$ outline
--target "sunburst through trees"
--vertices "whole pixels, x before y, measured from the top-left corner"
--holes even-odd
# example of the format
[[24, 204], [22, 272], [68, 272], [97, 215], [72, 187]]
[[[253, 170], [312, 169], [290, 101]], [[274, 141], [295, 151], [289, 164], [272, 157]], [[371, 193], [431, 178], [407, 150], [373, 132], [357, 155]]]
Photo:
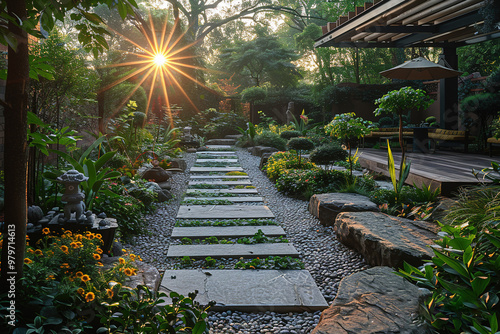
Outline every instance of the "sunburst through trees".
[[188, 52], [200, 41], [195, 41], [184, 45], [185, 33], [181, 33], [174, 37], [179, 29], [179, 23], [178, 19], [167, 31], [168, 19], [165, 19], [160, 33], [156, 30], [151, 14], [149, 14], [149, 24], [140, 18], [135, 17], [140, 24], [136, 26], [147, 43], [143, 45], [113, 30], [117, 34], [133, 45], [137, 51], [124, 53], [137, 59], [120, 63], [107, 65], [106, 67], [131, 67], [135, 69], [102, 89], [101, 91], [106, 91], [127, 80], [138, 78], [135, 86], [112, 113], [111, 117], [117, 114], [137, 90], [141, 86], [149, 87], [147, 94], [147, 104], [145, 112], [147, 113], [151, 105], [155, 87], [159, 87], [163, 98], [163, 103], [169, 113], [171, 109], [171, 99], [169, 95], [173, 88], [182, 95], [197, 112], [198, 109], [183, 86], [182, 82], [187, 80], [209, 90], [203, 83], [196, 79], [192, 72], [198, 70], [205, 70], [207, 69], [189, 63], [195, 56]]

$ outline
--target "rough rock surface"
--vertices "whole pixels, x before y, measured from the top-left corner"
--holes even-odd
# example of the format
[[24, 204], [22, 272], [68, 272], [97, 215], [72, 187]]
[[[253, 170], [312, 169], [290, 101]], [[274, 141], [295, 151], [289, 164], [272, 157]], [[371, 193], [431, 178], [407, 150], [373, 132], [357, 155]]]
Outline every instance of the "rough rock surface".
[[310, 200], [308, 209], [311, 214], [318, 218], [323, 225], [328, 226], [333, 225], [338, 214], [344, 212], [379, 211], [378, 206], [367, 197], [359, 194], [343, 193], [326, 193], [324, 194], [317, 194], [312, 196]]
[[210, 139], [206, 141], [206, 145], [233, 145], [236, 143], [236, 139], [230, 139], [224, 138], [226, 139]]
[[340, 283], [337, 296], [332, 305], [322, 313], [319, 323], [311, 334], [343, 334], [394, 333], [409, 334], [426, 333], [425, 328], [415, 319], [418, 314], [419, 300], [426, 295], [426, 290], [422, 290], [404, 279], [394, 274], [392, 269], [388, 267], [375, 267], [364, 271], [353, 274], [343, 279]]
[[261, 157], [264, 153], [271, 153], [278, 152], [279, 150], [273, 147], [258, 146], [254, 146], [251, 150], [251, 154], [255, 156]]
[[433, 253], [429, 247], [437, 237], [437, 228], [435, 224], [422, 221], [413, 221], [408, 219], [391, 216], [382, 213], [370, 212], [346, 212], [338, 215], [334, 226], [338, 239], [345, 245], [358, 251], [370, 265], [379, 266], [402, 267], [404, 261], [416, 266], [423, 265], [423, 260], [432, 258]]
[[273, 153], [263, 153], [261, 156], [260, 164], [259, 165], [259, 169], [262, 170], [262, 169], [266, 164], [268, 160], [272, 154]]
[[170, 177], [170, 174], [162, 168], [160, 167], [154, 167], [147, 170], [142, 174], [142, 178], [147, 180], [151, 180], [157, 183], [163, 182], [167, 181]]
[[[157, 268], [149, 264], [143, 262], [135, 261], [134, 264], [137, 268], [137, 275], [130, 276], [129, 280], [125, 281], [124, 285], [131, 288], [135, 288], [139, 285], [144, 285], [148, 287], [151, 291], [158, 291], [160, 284], [161, 280], [161, 276]], [[104, 265], [104, 269], [110, 268], [119, 261], [119, 256], [112, 257], [103, 257], [101, 260]]]
[[181, 158], [173, 158], [171, 162], [171, 166], [172, 170], [174, 168], [182, 169], [180, 170], [185, 171], [187, 167], [187, 164], [185, 160]]

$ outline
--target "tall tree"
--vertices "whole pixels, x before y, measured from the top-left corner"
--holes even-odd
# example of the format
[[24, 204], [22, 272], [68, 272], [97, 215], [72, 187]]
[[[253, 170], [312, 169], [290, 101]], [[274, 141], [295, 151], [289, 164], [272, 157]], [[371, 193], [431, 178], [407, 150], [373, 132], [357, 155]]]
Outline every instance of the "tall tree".
[[27, 203], [27, 126], [28, 96], [27, 91], [29, 80], [28, 34], [40, 37], [41, 33], [35, 29], [39, 21], [44, 31], [51, 31], [56, 20], [63, 21], [67, 12], [71, 11], [71, 19], [79, 22], [75, 27], [79, 30], [78, 40], [81, 44], [96, 55], [108, 46], [103, 36], [108, 33], [105, 28], [101, 26], [102, 19], [90, 10], [98, 4], [104, 3], [111, 7], [117, 8], [123, 20], [128, 14], [133, 14], [133, 7], [137, 7], [135, 0], [120, 0], [116, 1], [94, 0], [51, 2], [40, 0], [8, 0], [0, 2], [0, 43], [8, 46], [8, 62], [5, 98], [1, 103], [4, 108], [5, 124], [5, 145], [4, 158], [6, 162], [5, 167], [5, 206], [4, 215], [5, 221], [3, 233], [8, 238], [4, 240], [1, 259], [1, 280], [0, 285], [4, 290], [9, 287], [7, 279], [13, 279], [18, 280], [23, 275], [23, 263], [26, 245]]

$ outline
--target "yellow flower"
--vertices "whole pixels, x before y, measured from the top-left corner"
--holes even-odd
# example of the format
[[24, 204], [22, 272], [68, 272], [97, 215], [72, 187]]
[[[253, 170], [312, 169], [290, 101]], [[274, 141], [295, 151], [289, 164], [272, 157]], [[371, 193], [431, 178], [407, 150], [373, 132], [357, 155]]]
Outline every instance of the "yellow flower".
[[77, 243], [76, 241], [77, 247], [83, 247], [83, 245], [79, 240]]
[[133, 261], [135, 261], [136, 257], [136, 255], [132, 254], [130, 254], [130, 259]]
[[132, 276], [133, 274], [133, 270], [129, 268], [126, 268], [124, 271], [125, 275], [128, 276]]
[[35, 255], [43, 255], [43, 253], [40, 249], [36, 249], [38, 250], [35, 250]]
[[99, 239], [102, 239], [102, 235], [100, 234], [95, 234], [95, 237]]
[[34, 250], [30, 248], [30, 249], [27, 250], [28, 253], [33, 254], [34, 254]]
[[68, 254], [69, 249], [66, 245], [62, 245], [60, 248], [62, 252], [65, 252], [63, 253]]
[[90, 281], [90, 277], [89, 276], [85, 274], [85, 275], [82, 276], [81, 279], [83, 282], [87, 282]]
[[55, 278], [55, 276], [54, 275], [50, 275], [45, 279], [48, 280], [54, 280]]
[[98, 260], [102, 257], [98, 254], [94, 253], [93, 256], [93, 258], [96, 260]]
[[121, 264], [125, 264], [125, 262], [126, 262], [124, 258], [119, 258], [119, 263]]
[[64, 233], [65, 235], [72, 236], [72, 232], [69, 230], [65, 230]]
[[103, 252], [104, 251], [100, 248], [98, 247], [97, 246], [96, 251], [98, 254], [102, 254]]
[[78, 288], [77, 293], [78, 293], [83, 296], [85, 294], [85, 290], [82, 288]]
[[79, 278], [80, 278], [84, 275], [83, 274], [81, 271], [77, 271], [79, 272], [76, 272], [75, 276]]
[[97, 262], [97, 266], [104, 266], [101, 262]]
[[44, 228], [42, 231], [43, 234], [49, 234], [50, 232], [49, 228]]
[[72, 248], [78, 248], [78, 244], [75, 242], [71, 242], [70, 245]]
[[25, 264], [31, 264], [32, 262], [32, 260], [28, 258], [25, 258], [24, 261]]
[[112, 298], [114, 293], [113, 294], [113, 290], [111, 289], [106, 289], [106, 294], [108, 298]]
[[139, 261], [143, 261], [143, 260], [139, 255], [138, 257]]
[[93, 292], [88, 292], [85, 296], [85, 298], [86, 302], [90, 302], [94, 300], [95, 298], [95, 296]]

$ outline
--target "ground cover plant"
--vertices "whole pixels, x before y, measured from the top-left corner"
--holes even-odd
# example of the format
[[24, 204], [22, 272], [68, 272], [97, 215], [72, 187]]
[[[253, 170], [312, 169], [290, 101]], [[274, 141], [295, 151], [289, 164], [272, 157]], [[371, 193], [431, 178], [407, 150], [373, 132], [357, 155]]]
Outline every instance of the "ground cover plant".
[[209, 237], [204, 239], [200, 239], [182, 238], [181, 243], [185, 245], [198, 244], [249, 244], [272, 243], [288, 243], [288, 240], [282, 236], [276, 237], [267, 237], [260, 228], [253, 236], [249, 237], [242, 237], [230, 239], [226, 238], [218, 238], [214, 236]]
[[224, 193], [220, 192], [214, 193], [204, 192], [197, 191], [193, 192], [190, 192], [185, 194], [185, 197], [234, 197], [238, 196], [237, 194], [229, 193]]
[[180, 203], [183, 205], [231, 205], [235, 204], [234, 202], [229, 200], [223, 199], [186, 199], [188, 200], [184, 200]]
[[190, 188], [197, 189], [227, 189], [231, 187], [229, 185], [221, 184], [202, 183], [201, 183], [197, 184], [190, 185]]
[[279, 225], [276, 221], [264, 219], [230, 219], [226, 220], [219, 220], [215, 221], [205, 220], [207, 221], [201, 220], [185, 220], [187, 221], [177, 220], [175, 226], [178, 227], [185, 227], [208, 226], [248, 226], [271, 225]]
[[202, 259], [193, 259], [187, 256], [186, 256], [179, 260], [179, 266], [184, 269], [188, 269], [193, 267], [200, 268], [234, 269], [245, 270], [261, 269], [274, 270], [297, 270], [304, 269], [305, 265], [300, 259], [287, 256], [283, 257], [279, 256], [270, 256], [266, 258], [262, 258], [247, 259], [241, 258], [230, 263], [209, 257]]

